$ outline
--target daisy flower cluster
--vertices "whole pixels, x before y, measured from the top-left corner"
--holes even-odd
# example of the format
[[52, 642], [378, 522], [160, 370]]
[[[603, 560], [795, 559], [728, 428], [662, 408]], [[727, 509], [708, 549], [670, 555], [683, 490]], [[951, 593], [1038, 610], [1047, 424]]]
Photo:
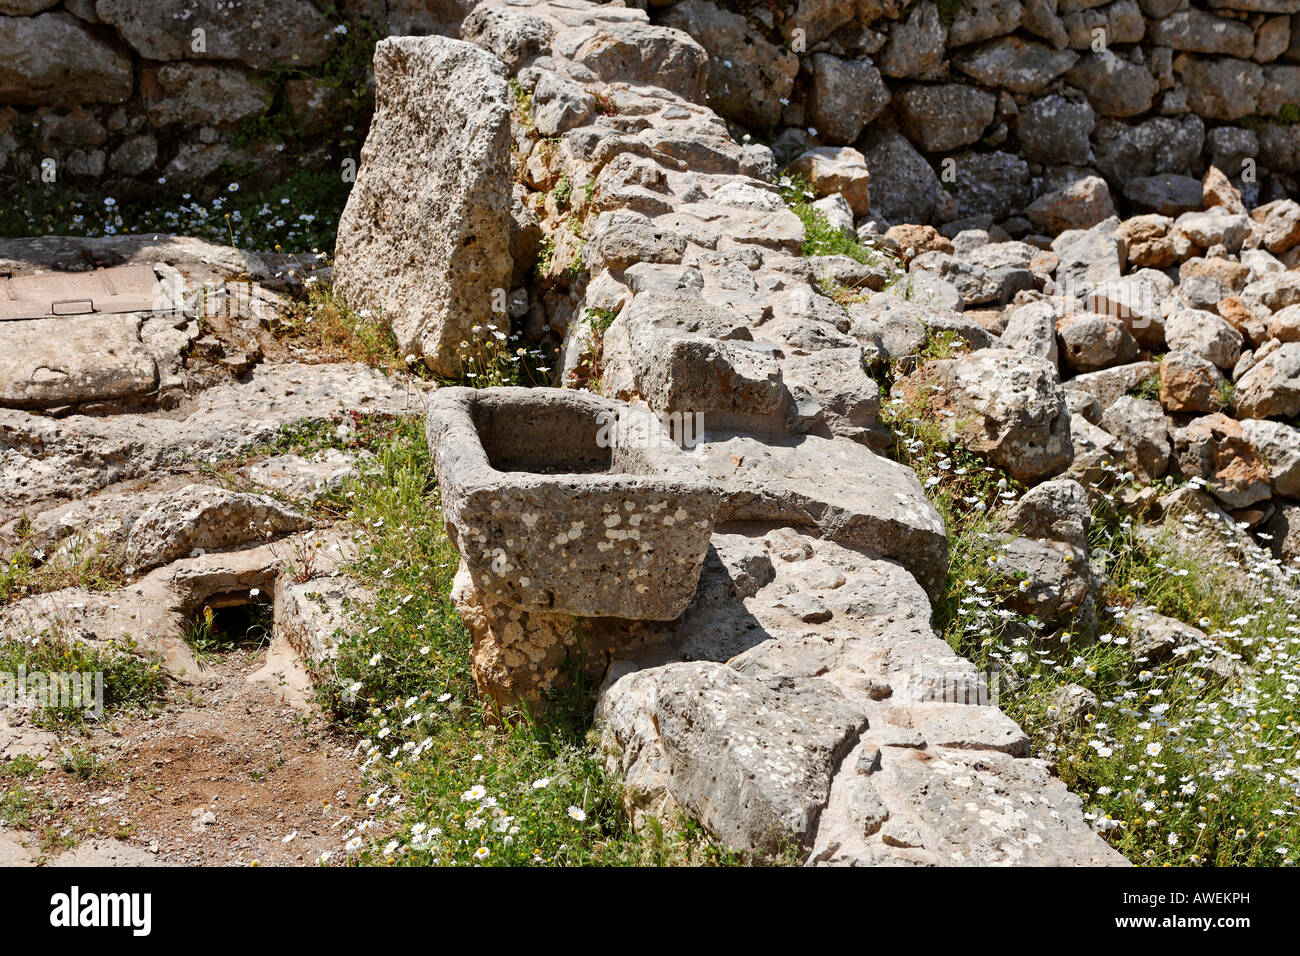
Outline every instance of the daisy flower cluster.
[[296, 251], [333, 247], [338, 221], [351, 186], [336, 173], [303, 170], [277, 185], [256, 192], [237, 181], [172, 188], [163, 176], [147, 194], [128, 198], [83, 194], [61, 186], [35, 184], [0, 214], [0, 233], [10, 235], [69, 235], [90, 237], [158, 233], [181, 234], [246, 249]]
[[[895, 435], [895, 456], [914, 467], [948, 527], [952, 562], [944, 594], [935, 603], [935, 625], [955, 649], [987, 673], [998, 674], [999, 705], [1032, 736], [1035, 755], [1049, 760], [1058, 774], [1085, 802], [1088, 818], [1097, 831], [1135, 863], [1146, 865], [1293, 865], [1300, 848], [1300, 721], [1300, 576], [1253, 543], [1245, 527], [1192, 511], [1149, 526], [1126, 513], [1125, 502], [1140, 499], [1135, 476], [1119, 464], [1102, 462], [1090, 477], [1094, 514], [1089, 556], [1093, 569], [1106, 577], [1098, 621], [1046, 622], [1007, 606], [1024, 583], [1000, 568], [1001, 510], [1016, 500], [1020, 488], [946, 438], [939, 422], [896, 399], [884, 408]], [[1134, 628], [1152, 611], [1194, 627], [1167, 654], [1134, 650]], [[1082, 703], [1067, 713], [1062, 701], [1063, 689]]]

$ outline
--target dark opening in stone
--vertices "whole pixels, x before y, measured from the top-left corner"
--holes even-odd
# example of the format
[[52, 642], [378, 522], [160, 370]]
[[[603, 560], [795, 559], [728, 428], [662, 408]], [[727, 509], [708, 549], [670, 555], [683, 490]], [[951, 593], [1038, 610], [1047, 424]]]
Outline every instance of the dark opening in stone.
[[269, 643], [272, 635], [273, 617], [273, 604], [261, 594], [256, 597], [244, 594], [214, 596], [200, 608], [186, 623], [186, 641], [198, 652], [218, 653], [240, 649], [256, 648]]

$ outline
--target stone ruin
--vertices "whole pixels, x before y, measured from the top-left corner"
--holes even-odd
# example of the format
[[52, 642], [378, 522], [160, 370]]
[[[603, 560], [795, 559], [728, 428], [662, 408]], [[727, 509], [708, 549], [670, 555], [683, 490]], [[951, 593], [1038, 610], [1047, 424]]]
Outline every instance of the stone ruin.
[[[435, 37], [380, 42], [377, 63], [403, 62], [399, 88], [380, 87], [374, 141], [428, 144], [423, 149], [369, 150], [339, 236], [338, 282], [356, 296], [382, 296], [413, 250], [472, 233], [475, 242], [521, 251], [540, 228], [559, 247], [567, 241], [528, 186], [499, 179], [483, 195], [514, 194], [510, 218], [470, 216], [473, 197], [427, 196], [410, 183], [474, 184], [469, 163], [504, 172], [528, 161], [494, 125], [467, 124], [460, 136], [430, 141], [420, 127], [441, 128], [446, 102], [474, 91], [477, 112], [506, 108], [506, 76], [531, 92], [532, 122], [557, 139], [553, 154], [576, 183], [591, 182], [592, 227], [575, 254], [589, 276], [574, 286], [562, 354], [566, 370], [591, 353], [593, 309], [617, 316], [603, 333], [594, 389], [441, 389], [432, 396], [427, 427], [449, 533], [462, 558], [452, 598], [472, 633], [475, 681], [499, 705], [540, 708], [580, 670], [600, 683], [596, 713], [610, 767], [622, 775], [635, 819], [682, 810], [732, 848], [773, 854], [792, 849], [818, 863], [1123, 864], [1085, 822], [1079, 800], [1029, 752], [1029, 738], [990, 701], [982, 676], [932, 631], [930, 603], [948, 568], [944, 525], [910, 467], [883, 457], [878, 386], [864, 373], [864, 347], [814, 292], [817, 265], [799, 256], [804, 231], [772, 185], [775, 163], [765, 147], [737, 145], [702, 100], [702, 54], [686, 34], [648, 24], [643, 11], [570, 0], [490, 0], [477, 8], [465, 32], [475, 43]], [[448, 261], [402, 273], [403, 295], [390, 297], [393, 327], [421, 329], [412, 339], [435, 346], [493, 318], [477, 271], [461, 273]], [[1062, 391], [1042, 374], [1041, 429], [1069, 419]], [[689, 448], [666, 439], [660, 420], [699, 417], [705, 428]], [[993, 375], [1039, 374], [1036, 357], [1006, 351]], [[424, 230], [391, 244], [373, 242], [374, 223], [407, 223]], [[456, 361], [455, 349], [423, 354], [432, 368]], [[443, 312], [422, 306], [450, 288]], [[1035, 467], [1050, 474], [1064, 465], [1048, 456]], [[455, 61], [465, 67], [450, 75], [432, 65]], [[610, 421], [642, 424], [604, 434]], [[598, 97], [613, 103], [612, 117], [596, 109]], [[878, 289], [885, 276], [858, 276]]]

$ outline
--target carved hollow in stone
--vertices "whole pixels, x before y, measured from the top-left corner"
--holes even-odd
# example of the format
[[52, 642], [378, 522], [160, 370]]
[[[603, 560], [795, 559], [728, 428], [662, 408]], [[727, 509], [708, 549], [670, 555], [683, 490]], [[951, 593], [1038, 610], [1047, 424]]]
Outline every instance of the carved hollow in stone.
[[682, 613], [695, 591], [712, 529], [719, 494], [650, 413], [626, 403], [565, 389], [508, 387], [487, 389], [445, 388], [435, 393], [428, 412], [427, 435], [443, 500], [449, 536], [463, 558], [477, 590], [524, 611], [643, 620], [672, 620]]

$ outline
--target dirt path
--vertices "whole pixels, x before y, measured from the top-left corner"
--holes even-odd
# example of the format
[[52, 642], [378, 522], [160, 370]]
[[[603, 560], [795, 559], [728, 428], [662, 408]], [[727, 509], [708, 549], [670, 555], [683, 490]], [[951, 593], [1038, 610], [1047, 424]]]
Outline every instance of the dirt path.
[[[282, 703], [274, 687], [248, 679], [265, 663], [266, 649], [230, 651], [210, 661], [203, 680], [192, 687], [171, 686], [164, 708], [156, 714], [114, 718], [90, 734], [60, 733], [43, 775], [5, 784], [23, 786], [33, 797], [27, 829], [0, 829], [0, 859], [7, 863], [32, 862], [114, 865], [312, 865], [323, 851], [337, 849], [341, 840], [332, 825], [356, 802], [358, 773], [350, 742], [337, 735], [319, 715], [307, 716]], [[97, 755], [99, 768], [83, 771], [59, 759], [59, 752]]]

